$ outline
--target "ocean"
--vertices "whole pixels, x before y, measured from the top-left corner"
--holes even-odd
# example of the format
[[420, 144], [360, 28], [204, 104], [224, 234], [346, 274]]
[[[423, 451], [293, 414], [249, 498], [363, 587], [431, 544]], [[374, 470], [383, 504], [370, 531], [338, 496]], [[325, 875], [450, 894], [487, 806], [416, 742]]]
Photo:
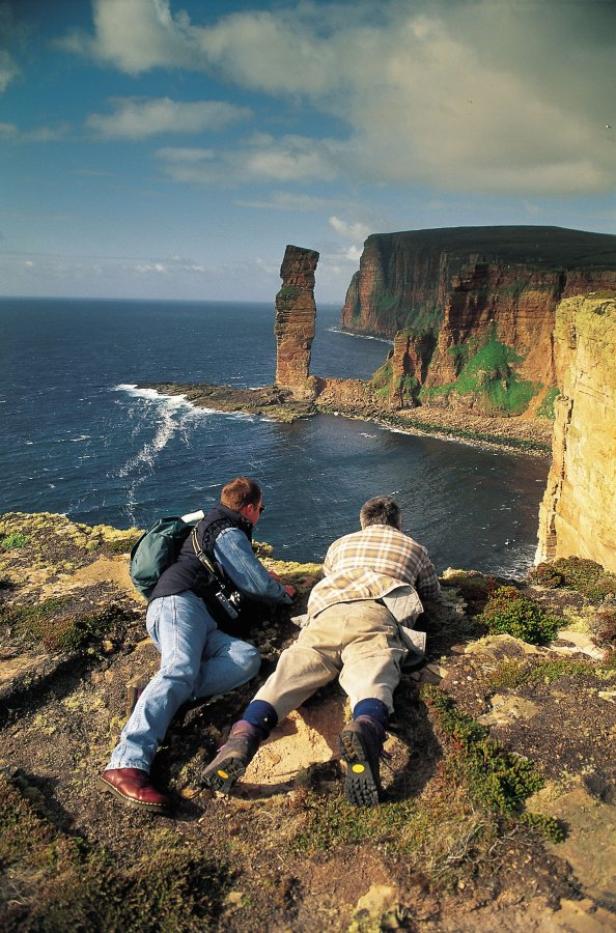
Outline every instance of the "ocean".
[[[61, 512], [80, 522], [145, 527], [161, 514], [180, 514], [213, 505], [225, 480], [244, 472], [262, 484], [266, 508], [255, 537], [270, 542], [281, 559], [321, 561], [331, 540], [358, 528], [358, 510], [365, 499], [378, 494], [394, 495], [403, 509], [404, 528], [428, 548], [437, 568], [465, 567], [520, 577], [531, 563], [535, 549], [538, 509], [549, 467], [544, 460], [472, 447], [451, 441], [405, 435], [373, 424], [325, 414], [286, 425], [243, 414], [222, 414], [192, 407], [180, 398], [163, 398], [134, 386], [146, 382], [208, 382], [250, 387], [272, 383], [275, 366], [274, 316], [271, 304], [203, 302], [1, 299], [0, 304], [0, 467], [1, 473], [0, 510]], [[312, 357], [313, 374], [366, 378], [385, 360], [388, 342], [347, 335], [338, 331], [339, 309], [320, 306]]]

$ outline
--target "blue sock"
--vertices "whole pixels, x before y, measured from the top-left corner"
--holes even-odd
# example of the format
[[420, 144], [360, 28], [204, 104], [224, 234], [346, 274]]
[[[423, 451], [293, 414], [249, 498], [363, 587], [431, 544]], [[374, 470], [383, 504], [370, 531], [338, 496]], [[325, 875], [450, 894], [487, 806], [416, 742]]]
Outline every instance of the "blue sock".
[[387, 705], [377, 698], [367, 698], [359, 701], [353, 709], [352, 717], [354, 720], [361, 716], [367, 715], [376, 720], [385, 730], [387, 727], [389, 716], [389, 711]]
[[278, 716], [273, 706], [266, 701], [260, 700], [252, 700], [245, 709], [241, 717], [241, 719], [246, 721], [261, 731], [264, 739], [268, 737], [270, 732], [278, 724]]

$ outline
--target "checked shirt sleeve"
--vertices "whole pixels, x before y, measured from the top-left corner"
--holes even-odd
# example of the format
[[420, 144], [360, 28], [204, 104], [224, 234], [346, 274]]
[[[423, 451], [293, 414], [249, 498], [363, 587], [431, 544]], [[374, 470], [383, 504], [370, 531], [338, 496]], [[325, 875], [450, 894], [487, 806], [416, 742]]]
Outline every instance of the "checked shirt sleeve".
[[440, 591], [440, 586], [435, 569], [426, 552], [425, 556], [425, 560], [418, 572], [417, 577], [416, 588], [421, 598], [430, 600], [438, 598]]

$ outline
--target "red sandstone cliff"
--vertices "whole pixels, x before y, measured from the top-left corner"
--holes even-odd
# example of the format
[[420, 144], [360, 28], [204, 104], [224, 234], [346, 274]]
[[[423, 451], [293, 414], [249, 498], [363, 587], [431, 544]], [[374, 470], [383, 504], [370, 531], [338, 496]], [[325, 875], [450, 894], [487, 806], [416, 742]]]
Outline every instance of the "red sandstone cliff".
[[[499, 399], [510, 393], [512, 378], [527, 386], [526, 399], [555, 383], [552, 338], [556, 307], [561, 299], [605, 288], [616, 288], [616, 236], [545, 227], [482, 227], [416, 231], [368, 237], [358, 271], [350, 284], [342, 314], [342, 327], [353, 332], [393, 337], [399, 332], [409, 336], [408, 355], [395, 366], [397, 380], [403, 374], [411, 377], [423, 391], [423, 402], [467, 405], [478, 408], [499, 407]], [[471, 378], [458, 378], [478, 351], [489, 343], [494, 351], [485, 365], [480, 359]], [[482, 379], [490, 390], [492, 401], [480, 392]], [[503, 382], [503, 392], [491, 391]]]

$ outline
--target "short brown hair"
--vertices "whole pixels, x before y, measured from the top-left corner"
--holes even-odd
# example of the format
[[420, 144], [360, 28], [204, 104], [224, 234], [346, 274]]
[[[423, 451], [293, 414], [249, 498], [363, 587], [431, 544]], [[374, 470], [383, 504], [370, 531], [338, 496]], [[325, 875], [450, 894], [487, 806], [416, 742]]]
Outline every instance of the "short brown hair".
[[234, 511], [239, 511], [244, 507], [248, 505], [256, 505], [262, 500], [262, 492], [260, 486], [253, 480], [244, 476], [238, 476], [226, 484], [221, 491], [220, 499], [220, 503], [224, 506]]
[[360, 520], [362, 528], [372, 525], [387, 525], [399, 529], [401, 525], [400, 509], [396, 502], [390, 497], [383, 496], [371, 498], [365, 502], [360, 511]]

